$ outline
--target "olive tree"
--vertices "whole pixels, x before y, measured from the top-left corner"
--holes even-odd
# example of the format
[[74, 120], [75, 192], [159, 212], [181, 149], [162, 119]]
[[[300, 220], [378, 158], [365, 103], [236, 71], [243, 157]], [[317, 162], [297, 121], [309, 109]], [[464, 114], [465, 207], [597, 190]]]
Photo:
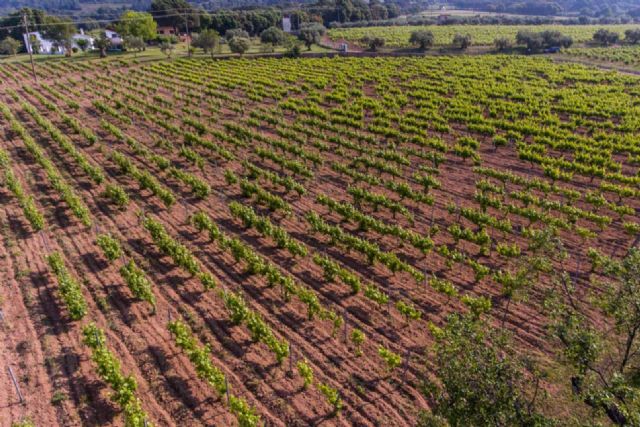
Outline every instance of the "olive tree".
[[21, 46], [21, 42], [11, 37], [7, 37], [0, 42], [0, 53], [7, 55], [16, 55]]
[[603, 28], [596, 31], [593, 36], [593, 40], [600, 44], [606, 46], [617, 43], [621, 36], [617, 33]]
[[511, 337], [508, 333], [494, 328], [483, 320], [473, 316], [454, 314], [449, 316], [443, 327], [429, 326], [436, 342], [431, 349], [435, 379], [425, 379], [424, 391], [431, 404], [433, 415], [429, 419], [444, 419], [452, 426], [521, 426], [550, 424], [550, 420], [541, 415], [539, 408], [542, 396], [542, 375], [532, 361], [518, 354], [513, 345]]
[[235, 37], [228, 41], [231, 52], [240, 54], [241, 55], [245, 53], [250, 47], [250, 41], [248, 38], [240, 37]]
[[315, 24], [305, 25], [300, 29], [298, 37], [306, 46], [310, 51], [313, 44], [319, 44], [323, 35], [326, 33], [326, 28], [322, 25], [318, 23], [313, 23]]
[[[593, 288], [600, 291], [591, 299], [612, 328], [604, 328], [592, 314], [592, 305], [584, 308], [576, 302], [577, 298], [570, 299], [565, 295], [556, 295], [547, 306], [551, 307], [551, 331], [559, 346], [562, 358], [572, 368], [570, 383], [573, 392], [596, 412], [605, 414], [615, 425], [640, 425], [640, 249], [633, 247], [623, 259], [615, 259], [602, 255], [597, 272], [600, 279], [592, 280]], [[570, 285], [571, 292], [575, 292]]]
[[219, 47], [220, 42], [220, 38], [217, 32], [211, 29], [203, 30], [193, 41], [193, 46], [197, 48], [201, 48], [205, 53], [210, 53], [212, 58]]
[[418, 45], [419, 49], [423, 51], [428, 49], [433, 46], [434, 42], [434, 36], [432, 32], [427, 30], [418, 30], [412, 32], [409, 40], [410, 44], [414, 45]]
[[249, 34], [246, 30], [239, 28], [233, 28], [235, 29], [230, 29], [225, 32], [224, 37], [229, 42], [232, 38], [237, 37], [245, 38], [249, 39], [250, 38]]
[[174, 45], [168, 42], [164, 42], [160, 44], [160, 48], [161, 52], [167, 56], [167, 58], [170, 58], [175, 48]]
[[280, 28], [273, 26], [266, 29], [260, 34], [260, 38], [262, 43], [267, 43], [271, 44], [275, 46], [284, 44], [286, 38], [286, 34]]
[[374, 37], [366, 36], [361, 39], [362, 43], [367, 46], [369, 50], [374, 52], [376, 51], [385, 45], [385, 39], [381, 37]]
[[494, 44], [497, 50], [502, 52], [510, 48], [511, 46], [511, 42], [508, 38], [502, 37], [494, 39]]
[[470, 34], [456, 34], [453, 39], [453, 46], [459, 49], [464, 50], [471, 46], [472, 42], [472, 38]]
[[130, 49], [135, 51], [137, 57], [137, 52], [143, 51], [145, 49], [146, 45], [143, 38], [138, 36], [126, 36], [124, 39], [124, 44], [127, 49]]
[[106, 54], [107, 50], [111, 45], [111, 41], [103, 32], [98, 38], [94, 39], [93, 45], [95, 49], [99, 50], [100, 54], [101, 59], [102, 58], [106, 57]]
[[636, 44], [640, 43], [640, 29], [630, 29], [625, 31], [625, 42], [632, 44]]

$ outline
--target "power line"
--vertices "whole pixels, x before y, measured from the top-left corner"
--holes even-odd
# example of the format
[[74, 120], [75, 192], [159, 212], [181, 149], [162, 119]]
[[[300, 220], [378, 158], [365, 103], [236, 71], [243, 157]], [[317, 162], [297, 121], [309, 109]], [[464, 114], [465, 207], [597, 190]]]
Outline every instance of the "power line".
[[[142, 21], [148, 19], [145, 17], [143, 18], [113, 19], [106, 19], [98, 20], [94, 19], [85, 21], [63, 21], [62, 23], [70, 23], [75, 25], [84, 24], [104, 23], [125, 22], [133, 22]], [[154, 20], [157, 19], [161, 19], [173, 17], [185, 17], [186, 12], [181, 12], [183, 13], [179, 13], [157, 16], [153, 16]], [[31, 25], [35, 27], [53, 27], [61, 24], [61, 21], [54, 23], [32, 23]], [[14, 25], [12, 26], [0, 26], [0, 30], [7, 29], [11, 29], [22, 28], [24, 25]]]
[[[170, 8], [163, 11], [167, 11], [179, 13], [184, 13], [191, 12], [195, 14], [204, 12], [209, 13], [214, 13], [219, 10], [208, 10], [200, 8]], [[54, 13], [54, 14], [47, 15], [50, 16], [65, 18], [69, 18], [72, 20], [79, 15], [67, 14], [60, 14]], [[147, 13], [155, 17], [158, 12], [148, 11], [140, 11], [129, 9], [124, 10], [127, 11], [131, 11], [141, 13]], [[4, 16], [0, 16], [0, 20], [8, 18], [15, 18], [20, 11], [19, 10], [12, 14], [6, 15]], [[84, 15], [82, 19], [92, 19], [90, 15]], [[41, 11], [46, 13], [46, 9]], [[30, 9], [33, 10], [40, 10], [42, 9]], [[157, 16], [161, 18], [164, 16]]]

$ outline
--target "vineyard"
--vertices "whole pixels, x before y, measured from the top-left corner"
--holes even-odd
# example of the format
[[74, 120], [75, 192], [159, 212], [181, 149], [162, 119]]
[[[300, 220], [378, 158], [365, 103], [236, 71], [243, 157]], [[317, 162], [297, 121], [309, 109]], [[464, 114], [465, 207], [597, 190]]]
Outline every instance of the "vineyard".
[[616, 47], [602, 48], [574, 48], [564, 49], [562, 52], [567, 55], [578, 58], [582, 58], [610, 63], [623, 64], [623, 65], [637, 67], [640, 63], [640, 47], [636, 46], [614, 46]]
[[470, 34], [474, 45], [493, 45], [495, 38], [505, 38], [514, 41], [519, 31], [530, 31], [534, 32], [547, 31], [559, 31], [563, 34], [571, 37], [576, 44], [592, 40], [593, 35], [598, 29], [603, 28], [622, 34], [629, 29], [638, 29], [637, 25], [629, 24], [621, 25], [578, 25], [574, 26], [552, 25], [472, 25], [417, 26], [360, 27], [356, 28], [341, 28], [329, 29], [328, 34], [332, 40], [343, 40], [358, 43], [366, 36], [383, 38], [387, 47], [410, 47], [409, 39], [412, 33], [417, 30], [428, 30], [432, 32], [434, 37], [434, 46], [450, 45], [456, 34]]
[[[559, 278], [572, 283], [574, 303], [591, 304], [592, 291], [616, 272], [602, 266], [638, 244], [640, 199], [640, 83], [636, 77], [528, 57], [486, 56], [478, 57], [179, 60], [152, 62], [46, 62], [38, 66], [39, 84], [27, 84], [30, 68], [18, 63], [0, 67], [0, 182], [3, 292], [0, 301], [6, 333], [0, 358], [13, 366], [26, 404], [20, 406], [7, 376], [0, 399], [9, 421], [33, 420], [36, 425], [210, 426], [413, 425], [430, 403], [423, 392], [424, 379], [434, 372], [429, 350], [449, 314], [470, 313], [513, 332], [515, 346], [552, 366], [557, 362], [543, 301]], [[550, 403], [549, 412], [573, 413], [562, 396], [569, 380], [551, 375], [541, 386], [559, 403]], [[498, 35], [514, 36], [518, 28], [495, 29], [466, 27], [478, 42], [490, 42]], [[409, 27], [379, 29], [391, 44], [408, 41]], [[440, 44], [460, 29], [440, 26], [433, 29]], [[358, 30], [335, 30], [332, 37], [358, 39]], [[593, 30], [576, 26], [574, 37], [590, 38]]]

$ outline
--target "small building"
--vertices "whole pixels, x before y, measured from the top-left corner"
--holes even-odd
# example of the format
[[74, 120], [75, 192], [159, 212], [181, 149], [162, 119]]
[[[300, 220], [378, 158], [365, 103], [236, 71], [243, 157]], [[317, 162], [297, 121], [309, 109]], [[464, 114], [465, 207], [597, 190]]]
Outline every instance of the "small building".
[[174, 28], [169, 26], [158, 26], [157, 29], [157, 34], [163, 36], [167, 36], [176, 35], [176, 32]]
[[[57, 54], [65, 54], [66, 50], [64, 46], [55, 41], [44, 38], [41, 33], [37, 31], [23, 34], [23, 39], [28, 53], [34, 53], [50, 55]], [[111, 41], [111, 47], [107, 50], [122, 50], [123, 46], [123, 38], [117, 33], [110, 30], [105, 30], [104, 35]], [[89, 43], [87, 45], [89, 49], [93, 48], [95, 38], [85, 33], [82, 29], [79, 33], [72, 35], [72, 49], [79, 49], [78, 40], [85, 40]], [[37, 45], [37, 49], [33, 49], [35, 52], [31, 49]]]
[[283, 16], [282, 21], [282, 30], [287, 33], [291, 33], [292, 31], [292, 25], [291, 18], [287, 16]]
[[188, 34], [177, 31], [174, 27], [166, 26], [159, 26], [157, 29], [157, 34], [160, 36], [173, 36], [177, 37], [180, 42], [187, 42], [187, 41], [191, 42], [192, 38]]
[[[58, 43], [52, 40], [45, 39], [40, 32], [36, 31], [35, 32], [23, 33], [23, 40], [28, 53], [47, 54], [64, 54], [64, 48], [58, 45]], [[32, 45], [37, 48], [33, 49], [32, 50]]]
[[111, 44], [111, 47], [107, 50], [122, 50], [123, 48], [123, 40], [122, 38], [119, 34], [114, 31], [108, 29], [104, 31], [105, 37], [110, 40]]
[[93, 46], [94, 38], [84, 33], [84, 30], [80, 29], [80, 33], [76, 34], [72, 36], [73, 42], [72, 46], [76, 48], [79, 48], [78, 40], [86, 40], [87, 42], [87, 48], [92, 50]]

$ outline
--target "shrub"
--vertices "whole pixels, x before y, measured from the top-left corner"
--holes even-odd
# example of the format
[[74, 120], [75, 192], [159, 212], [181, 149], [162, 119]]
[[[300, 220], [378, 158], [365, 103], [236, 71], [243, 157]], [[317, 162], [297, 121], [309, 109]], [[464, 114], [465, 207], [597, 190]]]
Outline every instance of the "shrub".
[[228, 41], [230, 49], [232, 53], [237, 53], [241, 55], [245, 53], [250, 47], [250, 40], [247, 38], [239, 37], [235, 37]]
[[385, 39], [381, 37], [374, 37], [366, 36], [360, 40], [362, 43], [367, 46], [370, 51], [376, 51], [385, 45]]
[[461, 34], [456, 34], [454, 37], [452, 42], [453, 46], [462, 50], [465, 50], [472, 45], [472, 38], [470, 34], [463, 35]]

